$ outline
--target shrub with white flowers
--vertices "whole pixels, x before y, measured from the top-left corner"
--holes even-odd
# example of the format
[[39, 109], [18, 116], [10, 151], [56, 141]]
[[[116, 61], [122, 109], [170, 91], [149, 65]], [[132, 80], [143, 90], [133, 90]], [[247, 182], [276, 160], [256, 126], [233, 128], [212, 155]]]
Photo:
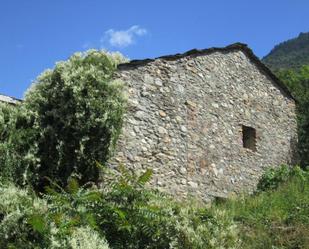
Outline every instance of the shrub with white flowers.
[[90, 181], [97, 182], [100, 170], [96, 167], [95, 161], [105, 162], [111, 154], [121, 130], [126, 100], [122, 82], [113, 78], [118, 63], [125, 60], [120, 54], [112, 54], [102, 51], [90, 50], [84, 53], [76, 53], [66, 61], [58, 62], [54, 69], [43, 72], [36, 80], [26, 94], [25, 99], [20, 107], [19, 116], [15, 117], [13, 146], [17, 151], [22, 161], [19, 168], [13, 174], [12, 178], [17, 180], [18, 184], [31, 183], [37, 190], [42, 191], [47, 182], [48, 177], [62, 186], [66, 186], [68, 178], [73, 175], [83, 184]]
[[0, 185], [0, 248], [17, 248], [30, 249], [37, 248], [60, 249], [146, 249], [202, 249], [206, 248], [213, 249], [223, 248], [230, 249], [238, 248], [239, 241], [238, 236], [238, 229], [232, 219], [226, 212], [213, 210], [205, 208], [204, 204], [196, 202], [177, 202], [171, 198], [159, 192], [147, 189], [145, 185], [151, 176], [150, 170], [141, 175], [134, 174], [124, 169], [118, 169], [119, 172], [112, 173], [109, 180], [105, 181], [101, 189], [94, 186], [88, 188], [80, 187], [75, 179], [70, 179], [66, 189], [48, 188], [47, 192], [40, 199], [31, 191], [15, 187], [13, 184]]

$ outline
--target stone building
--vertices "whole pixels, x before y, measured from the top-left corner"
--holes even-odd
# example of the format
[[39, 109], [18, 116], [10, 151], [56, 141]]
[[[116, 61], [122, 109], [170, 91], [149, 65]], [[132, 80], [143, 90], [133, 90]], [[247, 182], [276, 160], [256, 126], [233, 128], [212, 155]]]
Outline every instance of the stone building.
[[[266, 168], [293, 162], [294, 151], [297, 141], [297, 127], [295, 109], [295, 101], [284, 85], [260, 61], [246, 45], [237, 43], [224, 48], [214, 48], [203, 50], [192, 50], [185, 53], [153, 59], [139, 60], [120, 65], [116, 76], [125, 82], [129, 96], [129, 105], [122, 134], [119, 141], [116, 152], [109, 164], [115, 166], [121, 163], [135, 171], [142, 171], [149, 168], [155, 172], [151, 184], [160, 189], [181, 198], [192, 195], [206, 200], [254, 190], [260, 176]], [[15, 104], [19, 100], [0, 94], [0, 101]]]
[[15, 104], [21, 100], [15, 99], [15, 98], [0, 94], [0, 102], [3, 102], [11, 104]]
[[109, 164], [113, 166], [122, 163], [136, 171], [150, 168], [155, 172], [151, 184], [180, 198], [192, 195], [208, 200], [215, 197], [225, 197], [231, 194], [254, 190], [258, 180], [265, 168], [292, 163], [297, 137], [297, 127], [295, 109], [295, 101], [284, 85], [260, 61], [246, 45], [238, 43], [224, 48], [214, 48], [203, 50], [192, 50], [185, 53], [162, 57], [155, 59], [137, 60], [119, 66], [118, 77], [124, 81], [128, 88], [129, 100], [129, 108], [116, 154]]

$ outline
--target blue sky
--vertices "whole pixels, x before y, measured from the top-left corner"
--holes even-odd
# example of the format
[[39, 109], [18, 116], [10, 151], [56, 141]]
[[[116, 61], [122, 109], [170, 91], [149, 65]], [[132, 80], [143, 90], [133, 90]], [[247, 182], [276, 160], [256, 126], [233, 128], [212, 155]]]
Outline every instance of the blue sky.
[[301, 32], [309, 32], [309, 0], [303, 0], [206, 0], [158, 0], [154, 1], [138, 0], [114, 0], [110, 1], [96, 0], [0, 0], [0, 54], [0, 93], [21, 98], [34, 79], [46, 68], [52, 68], [56, 61], [67, 59], [72, 53], [92, 48], [103, 48], [114, 51], [119, 51], [132, 59], [154, 57], [181, 52], [194, 48], [221, 47], [238, 41], [248, 44], [259, 57], [266, 55], [278, 42], [295, 37]]

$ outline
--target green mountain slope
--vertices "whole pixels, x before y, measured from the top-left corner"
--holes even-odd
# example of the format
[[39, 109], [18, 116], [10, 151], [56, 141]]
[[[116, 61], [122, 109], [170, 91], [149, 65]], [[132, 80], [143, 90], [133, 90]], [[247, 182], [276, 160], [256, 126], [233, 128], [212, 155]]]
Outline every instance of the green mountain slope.
[[284, 69], [299, 69], [302, 65], [309, 64], [309, 32], [305, 33], [300, 33], [298, 37], [281, 43], [277, 45], [272, 49], [270, 53], [263, 58], [262, 61], [273, 70]]

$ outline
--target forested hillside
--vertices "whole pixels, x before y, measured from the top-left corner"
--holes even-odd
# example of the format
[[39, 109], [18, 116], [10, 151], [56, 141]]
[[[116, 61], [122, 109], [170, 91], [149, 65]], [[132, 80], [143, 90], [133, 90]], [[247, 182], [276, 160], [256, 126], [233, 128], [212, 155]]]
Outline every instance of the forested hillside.
[[263, 58], [262, 61], [273, 70], [284, 69], [299, 69], [302, 65], [309, 64], [309, 32], [304, 33], [300, 33], [298, 37], [296, 38], [285, 41], [277, 45], [272, 49], [270, 53]]

